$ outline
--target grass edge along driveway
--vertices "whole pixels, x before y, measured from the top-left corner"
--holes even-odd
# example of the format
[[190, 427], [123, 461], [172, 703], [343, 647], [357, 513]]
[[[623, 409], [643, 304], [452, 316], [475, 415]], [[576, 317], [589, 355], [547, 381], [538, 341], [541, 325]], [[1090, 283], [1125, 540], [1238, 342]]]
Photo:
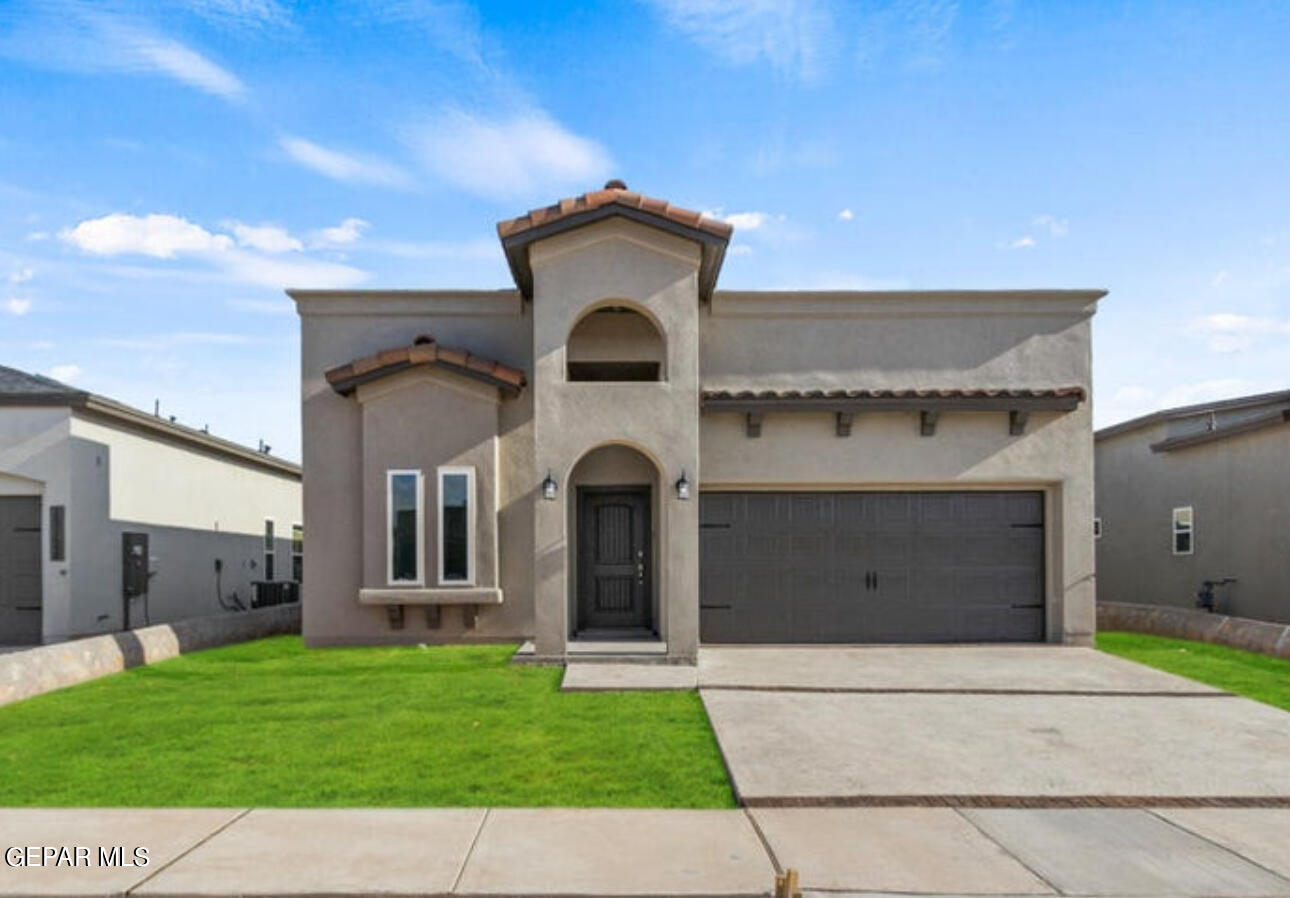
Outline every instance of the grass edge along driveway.
[[1097, 647], [1105, 652], [1220, 688], [1290, 712], [1290, 660], [1260, 654], [1202, 642], [1125, 632], [1105, 632], [1097, 634]]
[[511, 666], [514, 645], [306, 649], [299, 637], [285, 636], [198, 652], [29, 699], [0, 709], [0, 806], [568, 806], [729, 808], [735, 805], [715, 738], [697, 693], [560, 693], [561, 668]]

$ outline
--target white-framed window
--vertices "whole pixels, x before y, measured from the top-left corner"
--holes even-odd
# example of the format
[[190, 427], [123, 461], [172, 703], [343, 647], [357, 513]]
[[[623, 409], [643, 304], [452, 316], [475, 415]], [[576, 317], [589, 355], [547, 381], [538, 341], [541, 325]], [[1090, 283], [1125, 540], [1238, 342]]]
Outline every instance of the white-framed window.
[[291, 557], [292, 581], [302, 582], [303, 566], [303, 524], [293, 523], [291, 529]]
[[1103, 526], [1101, 517], [1095, 517], [1093, 520], [1093, 533], [1095, 539], [1101, 539], [1103, 532]]
[[1172, 515], [1172, 554], [1177, 555], [1192, 555], [1194, 550], [1194, 512], [1191, 506], [1173, 508]]
[[264, 556], [263, 577], [264, 581], [273, 581], [275, 577], [275, 523], [273, 519], [267, 517], [264, 522], [264, 541], [263, 552]]
[[421, 470], [388, 470], [387, 475], [387, 582], [391, 585], [424, 585], [424, 491], [423, 476]]
[[474, 467], [445, 467], [438, 468], [438, 580], [441, 585], [475, 585], [476, 500]]

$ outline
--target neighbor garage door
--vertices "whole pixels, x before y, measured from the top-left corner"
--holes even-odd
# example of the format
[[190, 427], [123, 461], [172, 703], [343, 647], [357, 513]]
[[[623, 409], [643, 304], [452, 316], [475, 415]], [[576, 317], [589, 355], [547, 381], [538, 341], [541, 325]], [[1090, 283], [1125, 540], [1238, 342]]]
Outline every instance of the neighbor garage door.
[[32, 644], [41, 642], [42, 615], [41, 566], [41, 501], [40, 497], [0, 496], [0, 645]]
[[998, 641], [1041, 641], [1044, 637], [1043, 582], [1043, 493], [1041, 492], [706, 492], [701, 495], [701, 639], [710, 643], [838, 643]]

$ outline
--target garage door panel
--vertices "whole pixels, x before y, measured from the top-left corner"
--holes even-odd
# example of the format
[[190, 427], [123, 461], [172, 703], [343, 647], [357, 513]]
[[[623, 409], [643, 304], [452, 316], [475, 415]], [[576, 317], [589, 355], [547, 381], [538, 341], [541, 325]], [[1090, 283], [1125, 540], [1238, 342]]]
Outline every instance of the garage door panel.
[[915, 642], [1035, 640], [1043, 639], [1043, 498], [1040, 492], [702, 493], [701, 636], [706, 642]]

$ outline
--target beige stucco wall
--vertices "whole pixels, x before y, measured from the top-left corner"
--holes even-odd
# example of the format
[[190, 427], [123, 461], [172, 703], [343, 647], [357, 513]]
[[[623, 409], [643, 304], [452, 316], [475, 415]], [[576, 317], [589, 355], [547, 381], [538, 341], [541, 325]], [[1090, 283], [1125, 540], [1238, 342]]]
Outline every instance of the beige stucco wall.
[[[655, 623], [672, 659], [693, 659], [698, 647], [698, 502], [677, 500], [666, 488], [684, 471], [698, 482], [699, 305], [697, 291], [699, 248], [691, 242], [628, 221], [611, 219], [539, 242], [532, 247], [530, 258], [534, 274], [533, 323], [534, 366], [533, 375], [535, 458], [534, 478], [550, 469], [565, 488], [577, 461], [598, 446], [614, 443], [632, 446], [652, 461], [664, 486], [656, 492], [658, 618]], [[565, 376], [565, 343], [575, 323], [598, 303], [635, 307], [654, 321], [666, 342], [666, 380], [653, 383], [568, 383]], [[571, 619], [573, 557], [568, 530], [568, 504], [576, 498], [566, 487], [555, 502], [540, 501], [534, 505], [535, 635], [538, 656], [559, 657], [575, 624]]]
[[[303, 590], [303, 632], [309, 645], [482, 641], [525, 638], [532, 635], [531, 557], [533, 515], [532, 401], [527, 390], [516, 398], [484, 403], [485, 413], [495, 416], [497, 476], [494, 482], [498, 583], [504, 597], [501, 606], [480, 606], [474, 629], [467, 629], [460, 609], [444, 608], [438, 628], [431, 628], [423, 615], [410, 608], [401, 631], [391, 629], [384, 607], [359, 604], [359, 593], [364, 584], [365, 504], [363, 484], [363, 406], [357, 398], [339, 396], [325, 383], [324, 371], [387, 348], [410, 345], [418, 335], [429, 334], [445, 346], [459, 347], [527, 371], [531, 365], [528, 310], [516, 291], [405, 291], [341, 293], [301, 291], [294, 294], [302, 323], [302, 416], [307, 575]], [[449, 438], [444, 432], [456, 426], [433, 414], [419, 415], [409, 414], [404, 433], [413, 445]], [[437, 465], [451, 463], [421, 452], [410, 467], [423, 466], [428, 488], [432, 488]], [[478, 433], [468, 449], [442, 443], [448, 453], [481, 451]], [[433, 506], [427, 501], [427, 540], [434, 540]], [[435, 558], [427, 546], [427, 567]], [[376, 501], [384, 502], [383, 482]], [[380, 533], [385, 533], [382, 503]], [[437, 399], [417, 399], [433, 406]]]
[[[1090, 387], [1089, 320], [1096, 306], [1094, 293], [717, 293], [709, 305], [698, 301], [699, 247], [685, 239], [621, 219], [610, 219], [538, 241], [530, 247], [535, 296], [526, 302], [516, 292], [295, 292], [301, 319], [306, 531], [322, 557], [310, 557], [303, 628], [310, 644], [534, 638], [539, 656], [559, 659], [575, 626], [575, 507], [577, 483], [646, 481], [654, 485], [655, 622], [673, 660], [693, 659], [698, 643], [698, 501], [679, 501], [672, 486], [683, 471], [698, 488], [1040, 489], [1047, 500], [1048, 638], [1087, 644], [1094, 628], [1091, 407], [1089, 401], [1067, 414], [1035, 413], [1023, 435], [1009, 436], [1007, 413], [944, 413], [934, 437], [919, 437], [917, 416], [906, 413], [858, 414], [851, 438], [837, 438], [831, 415], [769, 413], [758, 441], [746, 438], [741, 415], [699, 412], [699, 389], [779, 388]], [[356, 597], [373, 570], [373, 519], [384, 529], [384, 509], [371, 505], [374, 466], [365, 474], [363, 403], [330, 390], [324, 371], [390, 347], [406, 345], [421, 334], [527, 371], [530, 382], [519, 398], [450, 409], [441, 385], [415, 399], [419, 408], [383, 438], [384, 457], [421, 441], [414, 462], [433, 480], [433, 468], [487, 443], [487, 408], [496, 410], [497, 581], [505, 602], [480, 610], [476, 629], [467, 632], [450, 612], [433, 631], [413, 612], [402, 631], [391, 631], [383, 608], [361, 605]], [[656, 383], [568, 383], [569, 334], [588, 312], [604, 306], [630, 307], [648, 318], [663, 336], [664, 380]], [[447, 414], [464, 423], [460, 445], [450, 446], [432, 431]], [[583, 358], [610, 358], [611, 335], [599, 333]], [[555, 502], [538, 499], [539, 484], [549, 471], [560, 487]], [[391, 392], [389, 420], [409, 407]]]
[[393, 585], [388, 582], [387, 472], [393, 470], [420, 470], [424, 478], [424, 509], [422, 586], [430, 589], [451, 588], [438, 581], [440, 545], [437, 523], [439, 503], [438, 468], [445, 466], [474, 468], [475, 476], [473, 569], [475, 587], [497, 587], [497, 439], [500, 401], [496, 388], [430, 369], [415, 369], [359, 387], [357, 398], [362, 407], [363, 525], [363, 587], [382, 588]]
[[[756, 389], [1054, 387], [1081, 386], [1091, 393], [1089, 319], [1095, 309], [1087, 294], [1014, 297], [992, 294], [798, 294], [718, 293], [701, 322], [704, 389]], [[1018, 488], [1044, 490], [1047, 510], [1048, 639], [1087, 644], [1094, 630], [1093, 490], [1091, 404], [1087, 401], [1072, 413], [1032, 413], [1024, 435], [1010, 437], [1006, 412], [941, 413], [934, 437], [921, 437], [915, 413], [862, 413], [855, 416], [850, 437], [837, 437], [832, 414], [782, 412], [766, 414], [759, 439], [746, 437], [743, 414], [704, 413], [701, 432], [703, 488], [920, 489]]]
[[[1100, 597], [1103, 601], [1193, 607], [1202, 580], [1236, 576], [1239, 582], [1216, 590], [1220, 612], [1246, 618], [1290, 623], [1290, 481], [1285, 475], [1286, 460], [1290, 455], [1290, 426], [1285, 424], [1171, 452], [1152, 453], [1150, 445], [1169, 436], [1205, 429], [1205, 417], [1185, 421], [1163, 422], [1096, 441], [1097, 513], [1102, 519], [1103, 537], [1096, 542]], [[1172, 509], [1186, 506], [1194, 507], [1193, 555], [1172, 554]]]
[[665, 362], [665, 341], [648, 318], [638, 313], [612, 311], [601, 309], [588, 314], [575, 325], [568, 342], [567, 361], [657, 361], [661, 367]]

